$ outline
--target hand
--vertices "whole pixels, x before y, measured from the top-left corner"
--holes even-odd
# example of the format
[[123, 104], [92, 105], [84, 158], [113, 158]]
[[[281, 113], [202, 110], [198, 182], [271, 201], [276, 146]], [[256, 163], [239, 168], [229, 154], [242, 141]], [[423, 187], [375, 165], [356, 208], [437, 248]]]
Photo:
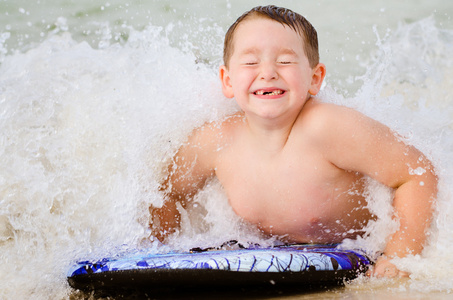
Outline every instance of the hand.
[[398, 270], [398, 268], [393, 264], [389, 261], [391, 260], [384, 256], [380, 256], [376, 262], [376, 264], [367, 271], [366, 275], [370, 277], [374, 276], [378, 278], [385, 277], [389, 278], [402, 277], [409, 277], [409, 273], [402, 271]]

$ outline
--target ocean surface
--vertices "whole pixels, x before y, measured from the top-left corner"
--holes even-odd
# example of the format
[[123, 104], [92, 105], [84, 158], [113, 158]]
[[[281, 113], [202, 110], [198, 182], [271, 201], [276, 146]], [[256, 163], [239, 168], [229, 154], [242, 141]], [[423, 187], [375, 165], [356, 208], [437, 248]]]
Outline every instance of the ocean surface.
[[[266, 1], [212, 0], [193, 1], [93, 0], [0, 0], [0, 299], [63, 299], [84, 297], [71, 290], [66, 281], [66, 271], [76, 260], [101, 258], [132, 248], [148, 247], [152, 251], [161, 252], [217, 245], [231, 239], [264, 244], [274, 242], [260, 236], [257, 230], [242, 223], [230, 208], [218, 182], [213, 181], [197, 195], [192, 205], [183, 216], [182, 230], [166, 246], [144, 241], [148, 235], [148, 205], [161, 205], [163, 200], [157, 186], [171, 157], [192, 130], [206, 122], [218, 119], [237, 110], [234, 101], [223, 98], [217, 73], [222, 57], [223, 36], [229, 25], [243, 12], [257, 5], [272, 4]], [[359, 279], [342, 289], [316, 293], [302, 293], [281, 299], [313, 299], [320, 297], [332, 299], [450, 299], [453, 295], [453, 121], [453, 1], [440, 0], [322, 1], [272, 1], [305, 15], [317, 29], [320, 41], [320, 55], [328, 70], [325, 86], [319, 96], [324, 100], [352, 107], [386, 124], [426, 154], [432, 161], [440, 178], [437, 206], [428, 244], [422, 255], [394, 261], [401, 269], [411, 272], [409, 280]], [[382, 248], [391, 229], [391, 191], [371, 181], [368, 188], [370, 209], [380, 218], [368, 227], [369, 237], [355, 241], [346, 241], [345, 246], [365, 248], [372, 253]]]

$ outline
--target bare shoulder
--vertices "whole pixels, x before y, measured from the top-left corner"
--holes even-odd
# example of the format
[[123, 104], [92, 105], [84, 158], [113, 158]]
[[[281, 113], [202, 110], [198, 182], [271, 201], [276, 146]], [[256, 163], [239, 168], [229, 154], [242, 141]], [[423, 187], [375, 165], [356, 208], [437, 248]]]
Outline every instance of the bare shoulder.
[[[424, 156], [414, 147], [405, 143], [399, 135], [383, 124], [353, 109], [337, 105], [322, 103], [315, 100], [308, 102], [298, 121], [305, 135], [309, 136], [308, 143], [329, 162], [343, 170], [356, 171], [369, 176], [391, 187], [397, 187], [409, 176], [408, 166], [421, 166], [419, 158]], [[422, 167], [430, 169], [429, 162]]]
[[192, 132], [184, 146], [180, 150], [178, 156], [182, 156], [190, 161], [196, 159], [203, 167], [211, 169], [216, 167], [215, 166], [216, 157], [220, 149], [224, 148], [233, 138], [235, 132], [239, 124], [244, 123], [244, 117], [238, 113], [226, 117], [221, 120], [207, 123], [199, 127]]
[[[316, 117], [316, 118], [328, 123], [332, 122], [336, 120], [341, 120], [342, 122], [346, 121], [342, 119], [346, 118], [348, 119], [352, 116], [364, 118], [365, 117], [363, 114], [351, 108], [344, 106], [331, 103], [325, 103], [315, 98], [307, 102], [307, 106], [306, 108], [309, 115]], [[331, 118], [335, 116], [337, 118]]]
[[329, 103], [323, 103], [315, 98], [308, 101], [295, 125], [302, 129], [306, 135], [310, 136], [319, 140], [324, 140], [327, 142], [331, 142], [337, 138], [340, 138], [346, 134], [349, 135], [353, 132], [359, 129], [366, 129], [370, 127], [379, 126], [377, 122], [357, 111], [347, 107]]
[[239, 113], [235, 113], [237, 114], [230, 115], [218, 121], [207, 123], [196, 129], [192, 133], [189, 137], [188, 141], [188, 145], [191, 145], [191, 147], [203, 148], [207, 151], [215, 151], [224, 144], [225, 144], [226, 140], [230, 139], [238, 125], [243, 124], [245, 119], [243, 115]]

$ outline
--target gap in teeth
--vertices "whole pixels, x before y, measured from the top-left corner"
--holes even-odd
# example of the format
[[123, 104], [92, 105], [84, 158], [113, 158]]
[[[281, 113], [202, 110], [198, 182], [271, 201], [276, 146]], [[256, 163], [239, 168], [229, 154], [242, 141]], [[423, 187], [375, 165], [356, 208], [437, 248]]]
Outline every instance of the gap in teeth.
[[279, 90], [275, 90], [271, 92], [257, 91], [256, 94], [259, 95], [279, 95], [283, 93], [283, 91]]

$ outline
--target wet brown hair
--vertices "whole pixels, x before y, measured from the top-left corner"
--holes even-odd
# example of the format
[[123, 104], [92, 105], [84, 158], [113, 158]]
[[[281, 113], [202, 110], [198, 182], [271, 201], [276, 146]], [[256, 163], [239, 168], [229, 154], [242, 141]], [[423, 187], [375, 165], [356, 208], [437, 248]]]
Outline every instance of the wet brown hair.
[[310, 68], [314, 68], [319, 62], [318, 38], [316, 30], [309, 21], [299, 14], [292, 11], [292, 10], [272, 5], [267, 6], [258, 6], [246, 12], [235, 21], [230, 27], [225, 35], [223, 59], [226, 67], [228, 68], [229, 61], [234, 50], [234, 43], [233, 45], [234, 34], [239, 24], [245, 20], [254, 17], [262, 17], [277, 21], [283, 25], [287, 25], [301, 36], [304, 42], [303, 48], [310, 64]]

